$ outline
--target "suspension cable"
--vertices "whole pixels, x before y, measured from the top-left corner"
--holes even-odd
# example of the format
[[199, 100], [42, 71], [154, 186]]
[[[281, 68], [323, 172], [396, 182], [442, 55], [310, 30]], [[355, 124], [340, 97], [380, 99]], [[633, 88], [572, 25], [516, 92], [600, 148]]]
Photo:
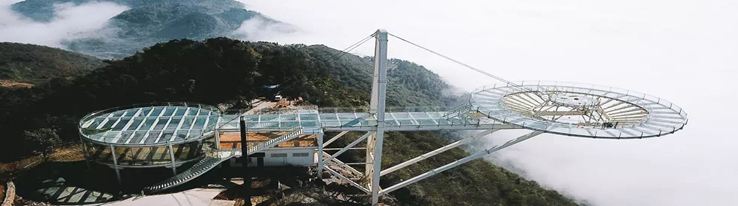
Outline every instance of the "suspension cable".
[[492, 74], [455, 59], [420, 45], [393, 34], [389, 33], [387, 34], [407, 43], [414, 46], [433, 54], [469, 69], [477, 72], [507, 84], [516, 88], [519, 88], [527, 91], [531, 91], [530, 90], [522, 86]]
[[338, 59], [367, 42], [369, 40], [374, 37], [374, 34], [371, 34], [346, 48], [340, 51], [342, 52], [338, 55], [334, 57], [337, 59]]

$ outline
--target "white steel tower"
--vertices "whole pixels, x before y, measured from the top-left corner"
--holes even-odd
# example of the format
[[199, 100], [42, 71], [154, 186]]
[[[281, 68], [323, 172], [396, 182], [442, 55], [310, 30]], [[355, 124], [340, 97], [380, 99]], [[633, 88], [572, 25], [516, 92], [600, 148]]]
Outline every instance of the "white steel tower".
[[374, 130], [367, 140], [366, 158], [365, 173], [365, 177], [368, 177], [368, 183], [367, 188], [371, 189], [372, 203], [375, 206], [378, 202], [380, 187], [380, 177], [382, 154], [382, 148], [384, 132], [385, 108], [387, 77], [387, 46], [388, 36], [386, 31], [379, 29], [374, 34], [375, 40], [374, 71], [372, 83], [372, 89], [369, 113], [375, 116], [377, 122]]

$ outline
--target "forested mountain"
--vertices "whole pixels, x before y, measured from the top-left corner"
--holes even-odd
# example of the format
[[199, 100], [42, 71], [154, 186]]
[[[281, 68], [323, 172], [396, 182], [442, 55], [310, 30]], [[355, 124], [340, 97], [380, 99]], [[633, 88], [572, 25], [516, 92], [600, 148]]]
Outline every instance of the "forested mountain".
[[93, 57], [66, 51], [60, 49], [28, 44], [0, 42], [0, 80], [4, 80], [34, 84], [43, 82], [51, 78], [62, 78], [79, 76], [94, 69], [106, 65], [103, 61]]
[[[4, 137], [14, 141], [25, 131], [53, 126], [63, 136], [75, 141], [77, 132], [74, 124], [81, 115], [99, 109], [138, 103], [176, 101], [190, 101], [211, 104], [232, 103], [255, 98], [262, 85], [282, 84], [282, 95], [290, 97], [303, 97], [309, 102], [322, 106], [367, 106], [371, 77], [371, 59], [350, 55], [338, 55], [338, 51], [322, 46], [289, 45], [285, 46], [262, 42], [245, 42], [223, 38], [217, 38], [204, 41], [175, 40], [150, 47], [143, 52], [117, 61], [110, 61], [108, 65], [73, 79], [57, 78], [30, 89], [0, 89], [3, 99], [0, 116], [1, 126], [6, 133]], [[399, 60], [391, 60], [396, 69], [390, 70], [390, 88], [388, 106], [426, 105], [443, 105], [445, 101], [438, 92], [448, 87], [438, 76], [415, 64]], [[29, 151], [18, 147], [0, 150], [17, 155], [0, 155], [4, 158], [16, 157]]]
[[[186, 101], [213, 104], [226, 103], [236, 105], [243, 100], [254, 99], [263, 84], [282, 84], [282, 94], [288, 97], [303, 97], [307, 101], [322, 107], [341, 106], [367, 106], [372, 70], [371, 59], [348, 54], [339, 56], [339, 51], [324, 46], [288, 45], [284, 46], [263, 42], [246, 42], [222, 38], [201, 41], [176, 40], [156, 45], [130, 57], [111, 62], [106, 66], [74, 79], [56, 79], [29, 89], [18, 90], [0, 89], [0, 99], [12, 100], [0, 103], [0, 130], [4, 131], [0, 157], [5, 161], [22, 156], [37, 148], [36, 142], [26, 141], [25, 135], [56, 133], [66, 143], [78, 142], [77, 121], [86, 113], [99, 109], [141, 103], [175, 101]], [[392, 193], [399, 205], [575, 205], [572, 201], [554, 191], [543, 189], [535, 183], [481, 160], [477, 160], [429, 179]], [[453, 100], [440, 94], [449, 87], [439, 76], [416, 64], [401, 60], [391, 60], [392, 68], [389, 72], [388, 106], [442, 106]], [[411, 133], [391, 132], [386, 135], [384, 165], [393, 164], [442, 146], [449, 140], [443, 137], [445, 133], [433, 132]], [[431, 168], [436, 167], [467, 155], [462, 149], [454, 149], [408, 168], [382, 177], [384, 184], [395, 183]], [[349, 159], [362, 155], [347, 153]]]
[[244, 9], [244, 5], [234, 0], [148, 0], [144, 1], [140, 0], [26, 0], [12, 5], [13, 10], [35, 21], [44, 22], [52, 20], [55, 16], [55, 6], [63, 3], [76, 5], [93, 2], [111, 2], [127, 6], [131, 8], [110, 19], [105, 27], [95, 35], [69, 40], [62, 44], [70, 50], [103, 58], [121, 58], [130, 55], [143, 48], [148, 47], [156, 43], [183, 38], [202, 40], [208, 38], [229, 36], [247, 20], [257, 18], [266, 24], [284, 24], [264, 16], [254, 11]]

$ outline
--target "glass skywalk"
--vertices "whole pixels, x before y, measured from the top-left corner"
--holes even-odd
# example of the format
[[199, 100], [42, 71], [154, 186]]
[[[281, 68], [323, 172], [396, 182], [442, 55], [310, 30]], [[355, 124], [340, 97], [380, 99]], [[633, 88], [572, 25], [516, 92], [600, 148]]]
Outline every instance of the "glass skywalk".
[[[282, 111], [275, 113], [244, 115], [247, 129], [252, 130], [286, 130], [299, 127], [309, 130], [340, 131], [371, 131], [377, 124], [377, 119], [365, 109], [357, 108], [322, 108], [318, 110], [302, 110]], [[387, 131], [406, 131], [452, 129], [474, 129], [513, 128], [509, 125], [504, 125], [500, 122], [489, 118], [471, 118], [467, 116], [458, 115], [450, 110], [445, 111], [441, 108], [421, 107], [414, 107], [410, 108], [389, 108], [385, 116], [385, 126]], [[219, 130], [238, 130], [239, 125], [238, 114], [225, 114]]]

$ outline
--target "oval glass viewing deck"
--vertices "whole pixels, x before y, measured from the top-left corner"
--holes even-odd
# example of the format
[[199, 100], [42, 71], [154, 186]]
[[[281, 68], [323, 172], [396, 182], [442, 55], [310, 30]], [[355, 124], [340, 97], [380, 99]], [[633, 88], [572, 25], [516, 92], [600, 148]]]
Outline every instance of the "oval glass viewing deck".
[[214, 147], [215, 143], [213, 139], [220, 113], [215, 107], [197, 104], [173, 103], [173, 104], [138, 106], [122, 108], [114, 108], [95, 112], [84, 117], [80, 122], [79, 128], [87, 157], [92, 160], [113, 166], [132, 167], [174, 166], [197, 159], [203, 155], [203, 145]]
[[115, 108], [92, 113], [81, 120], [80, 131], [83, 136], [91, 141], [105, 144], [126, 145], [163, 145], [191, 141], [196, 141], [205, 136], [212, 136], [220, 114], [216, 108], [209, 106], [195, 104], [191, 105], [184, 104], [133, 107], [129, 108]]
[[485, 88], [473, 93], [471, 103], [475, 110], [493, 119], [528, 129], [544, 132], [572, 136], [599, 138], [613, 138], [618, 139], [654, 137], [673, 133], [683, 128], [687, 123], [687, 114], [679, 107], [663, 99], [632, 91], [600, 86], [554, 82], [524, 82], [518, 85], [505, 85], [497, 87]]

